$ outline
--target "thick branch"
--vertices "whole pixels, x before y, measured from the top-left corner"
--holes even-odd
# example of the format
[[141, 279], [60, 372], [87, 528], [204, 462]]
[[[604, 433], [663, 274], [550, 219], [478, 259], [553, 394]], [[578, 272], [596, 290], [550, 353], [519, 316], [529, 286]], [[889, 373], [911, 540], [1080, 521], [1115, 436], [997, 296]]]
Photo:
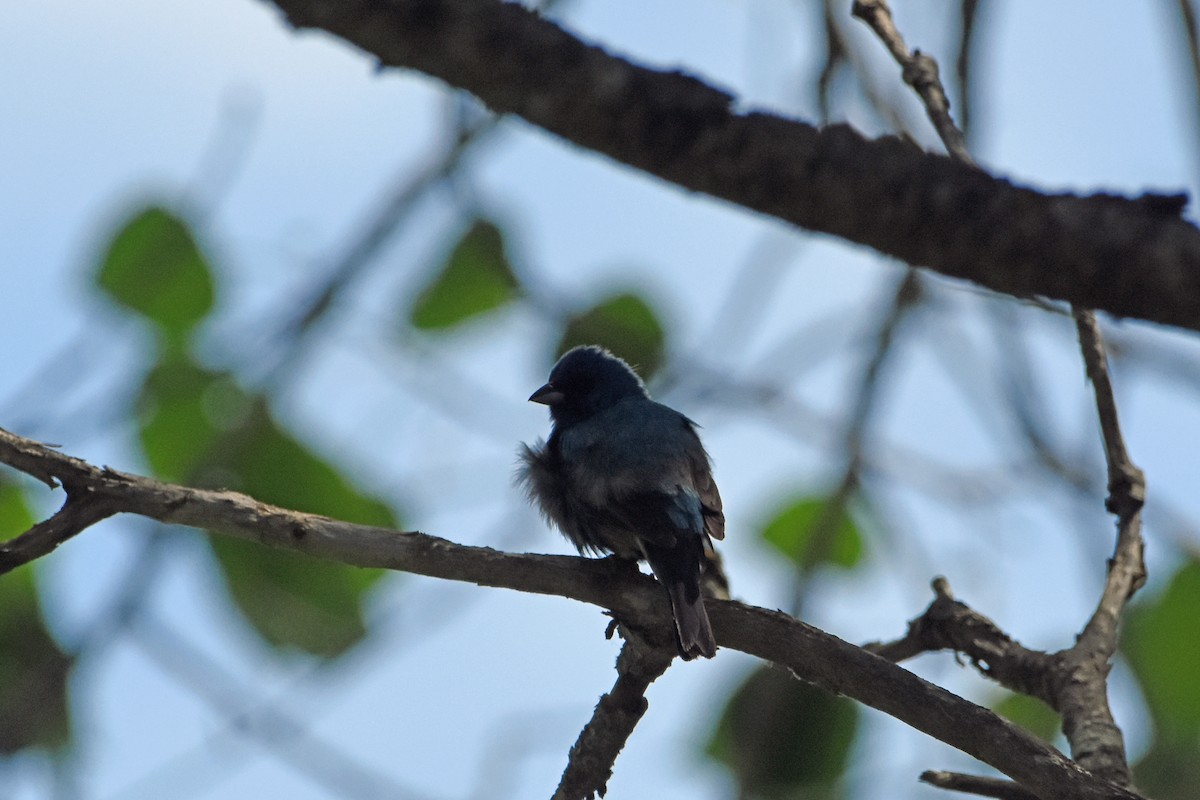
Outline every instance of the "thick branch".
[[734, 98], [690, 76], [638, 66], [584, 42], [517, 3], [483, 0], [272, 0], [295, 26], [324, 29], [374, 56], [382, 65], [413, 68], [473, 93], [498, 112], [514, 114], [563, 138], [690, 190], [706, 193], [815, 231], [833, 234], [911, 263], [1016, 296], [1040, 295], [1127, 316], [1200, 330], [1200, 231], [1177, 217], [1182, 198], [1153, 196], [1132, 200], [1103, 195], [1083, 197], [1037, 193], [891, 137], [869, 142], [844, 125], [821, 129], [768, 114], [733, 111]]
[[[356, 525], [270, 506], [236, 492], [193, 489], [91, 465], [0, 429], [0, 461], [35, 476], [57, 478], [66, 485], [83, 486], [112, 512], [133, 513], [169, 523], [204, 528], [268, 545], [304, 552], [355, 566], [389, 568], [428, 576], [569, 598], [610, 609], [617, 618], [669, 632], [672, 624], [668, 601], [654, 580], [612, 560], [502, 553], [489, 548], [465, 546], [424, 534]], [[783, 614], [735, 602], [712, 599], [706, 602], [718, 643], [788, 668], [800, 678], [880, 710], [987, 763], [1022, 784], [1044, 800], [1138, 800], [1139, 795], [1091, 775], [1050, 746], [998, 716], [853, 645]]]
[[585, 800], [597, 795], [604, 797], [614, 762], [648, 707], [644, 694], [652, 682], [662, 675], [670, 665], [677, 652], [674, 640], [665, 638], [657, 645], [645, 641], [635, 632], [626, 629], [624, 633], [626, 640], [617, 662], [618, 677], [611, 691], [601, 697], [590, 720], [571, 749], [567, 767], [552, 800]]

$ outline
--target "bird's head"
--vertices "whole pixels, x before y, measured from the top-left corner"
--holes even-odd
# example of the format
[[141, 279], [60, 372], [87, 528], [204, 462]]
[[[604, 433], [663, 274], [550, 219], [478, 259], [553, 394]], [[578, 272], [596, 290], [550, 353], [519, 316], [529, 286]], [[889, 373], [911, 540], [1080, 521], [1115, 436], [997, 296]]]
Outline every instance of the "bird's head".
[[547, 405], [556, 424], [570, 424], [579, 422], [628, 398], [648, 396], [641, 380], [626, 362], [598, 346], [589, 345], [574, 348], [563, 355], [551, 371], [548, 382], [530, 396], [530, 401]]

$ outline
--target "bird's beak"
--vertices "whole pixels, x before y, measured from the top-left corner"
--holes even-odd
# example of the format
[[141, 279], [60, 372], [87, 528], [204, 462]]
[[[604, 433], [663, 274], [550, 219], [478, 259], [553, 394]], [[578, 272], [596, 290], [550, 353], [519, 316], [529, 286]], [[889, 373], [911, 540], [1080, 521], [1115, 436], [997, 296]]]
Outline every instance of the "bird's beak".
[[551, 383], [547, 383], [535, 391], [528, 399], [529, 401], [551, 406], [559, 402], [563, 399], [563, 394], [554, 387]]

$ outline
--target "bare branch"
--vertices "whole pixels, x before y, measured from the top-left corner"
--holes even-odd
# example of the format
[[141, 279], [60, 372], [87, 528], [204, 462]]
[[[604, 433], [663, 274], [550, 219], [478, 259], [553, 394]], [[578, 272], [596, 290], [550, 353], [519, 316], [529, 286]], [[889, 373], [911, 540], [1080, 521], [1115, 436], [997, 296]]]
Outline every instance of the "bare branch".
[[[237, 492], [194, 489], [94, 466], [0, 429], [0, 461], [32, 474], [53, 476], [67, 485], [88, 487], [91, 496], [111, 511], [137, 514], [168, 523], [198, 527], [355, 566], [389, 568], [428, 576], [569, 598], [610, 609], [616, 617], [671, 637], [671, 615], [666, 597], [652, 578], [606, 559], [503, 553], [490, 548], [465, 546], [425, 534], [357, 525], [271, 506]], [[1029, 788], [1042, 800], [1139, 800], [1136, 793], [1093, 776], [1047, 744], [994, 714], [874, 655], [782, 613], [715, 598], [707, 604], [718, 643], [783, 666], [807, 681], [875, 708], [988, 764]]]
[[[1098, 775], [1120, 785], [1130, 785], [1131, 778], [1122, 734], [1112, 715], [1107, 696], [1109, 662], [1116, 649], [1118, 620], [1126, 602], [1146, 580], [1139, 520], [1145, 492], [1143, 473], [1130, 461], [1120, 430], [1102, 336], [1094, 312], [1075, 305], [1073, 312], [1087, 374], [1092, 383], [1101, 424], [1109, 476], [1109, 495], [1105, 506], [1118, 517], [1118, 540], [1098, 608], [1073, 646], [1054, 655], [1051, 664], [1034, 658], [1031, 674], [1039, 678], [1031, 687], [1018, 689], [1042, 698], [1063, 715], [1063, 730], [1080, 765]], [[917, 91], [952, 157], [967, 164], [973, 164], [962, 136], [949, 115], [949, 105], [938, 78], [936, 61], [916, 51], [910, 53], [894, 24], [886, 0], [854, 0], [853, 13], [871, 25], [903, 69], [905, 80]], [[1001, 664], [1023, 667], [1030, 660], [1008, 646], [1000, 648]], [[985, 620], [1004, 645], [1016, 644]], [[960, 621], [952, 630], [971, 629]], [[977, 641], [972, 637], [962, 644], [970, 646]]]
[[1052, 658], [1045, 653], [1028, 649], [1011, 638], [989, 619], [955, 598], [945, 577], [938, 577], [931, 582], [936, 597], [922, 614], [909, 622], [908, 631], [901, 639], [885, 643], [867, 643], [863, 648], [896, 663], [926, 652], [949, 649], [967, 656], [980, 672], [1010, 690], [1034, 696], [1053, 706], [1055, 702], [1051, 678]]
[[50, 553], [63, 543], [92, 525], [112, 515], [115, 511], [106, 504], [91, 496], [88, 489], [84, 488], [74, 491], [68, 489], [67, 498], [60, 510], [48, 519], [35, 525], [23, 534], [0, 544], [0, 575]]
[[926, 771], [920, 775], [920, 780], [935, 787], [1004, 800], [1034, 800], [1035, 796], [1018, 784], [1006, 780], [944, 771]]
[[601, 797], [605, 795], [613, 764], [648, 707], [645, 694], [650, 684], [664, 673], [675, 657], [677, 650], [673, 640], [664, 639], [661, 643], [652, 644], [633, 631], [624, 628], [625, 643], [617, 661], [618, 677], [612, 690], [600, 698], [593, 715], [570, 750], [568, 764], [552, 800], [589, 800], [597, 794]]
[[[1117, 517], [1121, 528], [1139, 526], [1138, 517], [1145, 500], [1145, 483], [1142, 471], [1134, 465], [1129, 455], [1120, 429], [1114, 391], [1109, 373], [1104, 341], [1094, 314], [1085, 310], [1075, 310], [1074, 315], [1087, 375], [1093, 386], [1107, 463], [1109, 495], [1105, 507]], [[1129, 595], [1144, 582], [1144, 573], [1130, 588]], [[1132, 536], [1140, 539], [1135, 529]], [[1137, 561], [1141, 561], [1139, 548]]]
[[902, 260], [1016, 296], [1042, 295], [1117, 314], [1200, 330], [1200, 231], [1177, 216], [1186, 198], [1149, 195], [1133, 200], [1107, 195], [1082, 196], [1039, 194], [891, 137], [869, 142], [847, 126], [815, 127], [764, 113], [733, 111], [734, 97], [680, 72], [656, 71], [616, 57], [577, 38], [518, 3], [485, 0], [272, 0], [296, 27], [321, 28], [374, 55], [385, 66], [414, 68], [472, 92], [499, 113], [513, 113], [563, 138], [691, 190], [706, 193], [812, 230], [834, 234]]
[[950, 154], [956, 159], [966, 164], [975, 165], [967, 149], [963, 134], [953, 122], [949, 112], [950, 104], [940, 80], [939, 71], [936, 60], [918, 50], [910, 51], [894, 23], [890, 9], [885, 0], [855, 0], [851, 14], [861, 19], [876, 33], [902, 68], [903, 78], [919, 95], [935, 128]]
[[1117, 539], [1104, 588], [1097, 608], [1072, 647], [1057, 654], [1059, 709], [1063, 716], [1063, 727], [1077, 761], [1091, 771], [1121, 785], [1129, 785], [1131, 777], [1122, 735], [1109, 707], [1106, 688], [1111, 659], [1117, 648], [1119, 619], [1129, 599], [1146, 582], [1141, 531], [1141, 512], [1145, 496], [1144, 475], [1131, 461], [1122, 437], [1103, 341], [1094, 313], [1076, 309], [1074, 315], [1087, 373], [1094, 390], [1108, 469], [1108, 496], [1105, 507], [1117, 517]]

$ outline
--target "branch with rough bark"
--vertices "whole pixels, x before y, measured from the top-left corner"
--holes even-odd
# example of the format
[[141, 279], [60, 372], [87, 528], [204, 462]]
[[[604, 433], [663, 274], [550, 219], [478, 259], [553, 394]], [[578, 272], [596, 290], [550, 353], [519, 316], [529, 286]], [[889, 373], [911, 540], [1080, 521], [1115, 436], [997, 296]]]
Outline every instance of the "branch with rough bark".
[[581, 800], [605, 795], [613, 764], [648, 707], [645, 693], [651, 683], [663, 674], [673, 661], [678, 649], [674, 641], [660, 636], [656, 642], [624, 626], [622, 631], [625, 641], [616, 664], [618, 677], [611, 691], [601, 697], [591, 718], [570, 750], [568, 764], [552, 800]]
[[[976, 666], [1006, 687], [1041, 699], [1059, 712], [1072, 753], [1082, 767], [1119, 785], [1128, 786], [1133, 782], [1122, 735], [1109, 707], [1107, 679], [1117, 647], [1118, 622], [1127, 602], [1146, 580], [1140, 522], [1145, 492], [1144, 476], [1130, 458], [1121, 434], [1104, 341], [1094, 311], [1075, 305], [1072, 310], [1087, 375], [1093, 386], [1109, 475], [1106, 508], [1117, 517], [1118, 536], [1107, 579], [1097, 608], [1072, 647], [1050, 654], [1031, 651], [1016, 643], [988, 620], [954, 600], [944, 579], [934, 580], [935, 601], [920, 618], [912, 622], [907, 636], [895, 644], [878, 646], [875, 651], [906, 658], [905, 647], [951, 648], [968, 654]], [[951, 117], [935, 59], [909, 49], [895, 25], [887, 0], [855, 0], [851, 12], [871, 27], [901, 67], [905, 81], [917, 92], [952, 159], [973, 166], [964, 138]]]
[[[190, 526], [357, 566], [392, 569], [444, 579], [564, 597], [609, 609], [617, 619], [670, 636], [671, 616], [667, 600], [653, 579], [628, 568], [628, 562], [574, 557], [503, 553], [490, 548], [465, 546], [419, 532], [403, 532], [349, 523], [271, 506], [237, 492], [191, 488], [96, 466], [31, 440], [0, 430], [0, 461], [51, 486], [62, 484], [109, 515], [130, 513], [169, 523]], [[708, 605], [718, 645], [744, 652], [789, 669], [801, 679], [869, 705], [994, 767], [1044, 800], [1138, 800], [1138, 794], [1089, 773], [1049, 745], [989, 711], [924, 680], [886, 660], [780, 612], [715, 598]], [[10, 571], [37, 556], [23, 544], [38, 528], [0, 545], [0, 572]], [[74, 526], [66, 526], [64, 536], [80, 533]]]
[[733, 96], [684, 73], [644, 67], [587, 43], [520, 4], [492, 0], [271, 0], [295, 27], [323, 29], [371, 55], [383, 66], [413, 68], [474, 94], [498, 113], [514, 114], [562, 138], [689, 190], [707, 194], [814, 231], [832, 234], [910, 263], [1015, 296], [1042, 296], [1119, 314], [1200, 331], [1200, 230], [1179, 217], [1184, 197], [1152, 195], [1131, 199], [1107, 195], [1048, 194], [1023, 187], [892, 137], [869, 141], [846, 126], [816, 127], [768, 113], [740, 111]]

